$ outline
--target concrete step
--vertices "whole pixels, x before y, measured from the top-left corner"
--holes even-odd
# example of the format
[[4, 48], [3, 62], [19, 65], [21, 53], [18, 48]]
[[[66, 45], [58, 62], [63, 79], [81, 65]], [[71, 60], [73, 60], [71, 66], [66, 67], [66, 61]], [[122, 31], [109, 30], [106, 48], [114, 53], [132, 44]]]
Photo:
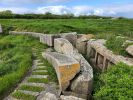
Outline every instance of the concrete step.
[[16, 98], [11, 96], [11, 95], [2, 100], [20, 100]]
[[19, 92], [30, 95], [34, 96], [38, 96], [39, 94], [39, 92], [36, 92], [24, 90], [18, 90]]
[[32, 71], [35, 72], [49, 72], [46, 70], [34, 70], [36, 71]]
[[34, 66], [33, 70], [41, 68], [46, 68], [46, 66]]
[[22, 83], [21, 85], [34, 86], [41, 87], [45, 87], [45, 84], [43, 83], [36, 83], [28, 82], [26, 83]]
[[47, 75], [31, 75], [30, 78], [47, 78], [49, 76]]

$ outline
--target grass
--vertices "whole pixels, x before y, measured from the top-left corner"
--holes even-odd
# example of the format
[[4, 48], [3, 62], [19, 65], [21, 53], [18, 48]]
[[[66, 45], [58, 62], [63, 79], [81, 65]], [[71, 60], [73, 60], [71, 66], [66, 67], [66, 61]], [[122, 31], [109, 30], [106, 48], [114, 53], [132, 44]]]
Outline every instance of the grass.
[[23, 85], [18, 89], [22, 90], [26, 90], [36, 92], [40, 92], [44, 90], [44, 88], [35, 86], [31, 86]]
[[[108, 40], [109, 41], [107, 45], [106, 45], [109, 49], [114, 51], [114, 53], [119, 54], [123, 54], [121, 55], [127, 56], [127, 53], [125, 52], [125, 48], [124, 48], [120, 46], [119, 45], [116, 49], [116, 44], [110, 44], [114, 41], [111, 41], [107, 39], [109, 39], [111, 35], [120, 36], [118, 35], [124, 36], [129, 38], [127, 39], [132, 39], [133, 37], [133, 28], [132, 23], [133, 25], [133, 19], [114, 19], [116, 20], [108, 19], [29, 19], [31, 20], [23, 19], [0, 19], [0, 21], [6, 32], [10, 29], [11, 30], [22, 31], [26, 31], [39, 32], [47, 34], [51, 33], [53, 34], [58, 33], [71, 32], [75, 31], [79, 33], [79, 34], [83, 33], [84, 34], [95, 34], [97, 38], [101, 38], [106, 39]], [[122, 41], [115, 41], [120, 43]], [[112, 48], [113, 46], [113, 50]]]
[[36, 97], [35, 97], [31, 95], [25, 94], [18, 91], [16, 91], [11, 95], [14, 97], [18, 99], [27, 100], [36, 100]]
[[50, 81], [46, 78], [29, 78], [28, 81], [29, 82], [42, 83], [48, 83]]
[[129, 57], [131, 56], [125, 51], [128, 46], [133, 44], [133, 43], [129, 43], [125, 44], [125, 41], [128, 40], [132, 40], [132, 38], [130, 37], [123, 36], [119, 34], [120, 35], [113, 33], [111, 33], [107, 34], [103, 33], [96, 36], [97, 39], [103, 39], [103, 38], [107, 40], [105, 46], [112, 51], [114, 51], [112, 52], [118, 55], [121, 55]]
[[35, 68], [37, 69], [33, 69], [36, 70], [47, 70], [47, 68]]
[[31, 69], [33, 56], [32, 55], [32, 49], [36, 47], [38, 47], [38, 49], [42, 48], [43, 49], [48, 48], [43, 44], [42, 44], [35, 38], [30, 37], [26, 36], [16, 36], [8, 35], [4, 36], [0, 35], [0, 55], [1, 53], [0, 58], [1, 63], [0, 66], [0, 99], [1, 99], [14, 87], [15, 87], [17, 83], [19, 83], [29, 70]]
[[48, 75], [48, 72], [34, 72], [31, 74], [36, 75]]
[[100, 74], [95, 75], [95, 80], [96, 78], [98, 82], [99, 83], [95, 84], [94, 91], [94, 100], [132, 100], [133, 96], [133, 86], [132, 88], [133, 82], [133, 67], [131, 66], [126, 65], [122, 63], [120, 63], [120, 64], [112, 66], [105, 72]]
[[124, 19], [120, 20], [118, 19], [114, 20], [110, 19], [31, 19], [29, 20], [25, 19], [0, 19], [0, 23], [5, 27], [10, 27], [5, 29], [10, 29], [18, 31], [31, 31], [45, 33], [54, 33], [68, 32], [75, 31], [79, 33], [83, 33], [86, 34], [91, 33], [95, 34], [104, 33], [109, 34], [110, 32], [118, 34], [122, 34], [126, 36], [133, 37], [133, 28], [132, 23], [133, 25], [133, 20], [131, 19]]

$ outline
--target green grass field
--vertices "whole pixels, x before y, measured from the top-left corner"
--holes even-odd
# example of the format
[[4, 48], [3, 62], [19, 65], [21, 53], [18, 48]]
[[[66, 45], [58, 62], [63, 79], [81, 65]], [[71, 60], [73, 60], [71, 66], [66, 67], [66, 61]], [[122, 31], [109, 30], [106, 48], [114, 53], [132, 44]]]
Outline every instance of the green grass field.
[[[95, 34], [96, 36], [96, 38], [100, 38], [108, 40], [106, 46], [114, 52], [114, 53], [119, 54], [126, 56], [127, 56], [127, 54], [124, 49], [127, 47], [122, 48], [121, 44], [125, 41], [121, 41], [121, 39], [117, 40], [113, 37], [120, 36], [123, 36], [127, 38], [132, 39], [133, 37], [133, 19], [114, 19], [116, 20], [110, 19], [27, 19], [0, 19], [0, 24], [4, 27], [5, 33], [9, 31], [7, 30], [24, 31], [39, 32], [47, 34], [51, 33], [54, 34], [66, 32], [72, 32], [76, 31], [79, 34], [83, 33], [84, 34]], [[116, 42], [117, 42], [120, 44], [116, 49]], [[110, 44], [111, 42], [111, 46]], [[113, 38], [113, 41], [112, 39]]]
[[[124, 44], [125, 39], [117, 38], [115, 37], [118, 36], [122, 36], [126, 37], [126, 39], [133, 39], [133, 20], [131, 19], [112, 20], [110, 19], [46, 19], [27, 19], [29, 20], [23, 19], [0, 19], [0, 25], [1, 23], [4, 29], [4, 33], [8, 33], [8, 30], [23, 31], [39, 32], [47, 34], [51, 33], [53, 34], [67, 32], [71, 32], [75, 31], [79, 34], [83, 33], [86, 34], [95, 34], [97, 39], [98, 38], [102, 38], [107, 40], [106, 46], [115, 53], [127, 56], [127, 54], [124, 49], [127, 47], [122, 47], [123, 42]], [[25, 72], [30, 69], [31, 65], [32, 57], [31, 52], [32, 47], [39, 48], [46, 48], [42, 45], [35, 39], [29, 37], [21, 36], [12, 36], [8, 35], [10, 36], [0, 36], [0, 51], [1, 53], [0, 58], [4, 60], [5, 61], [1, 63], [0, 68], [0, 94], [4, 93], [21, 79]], [[112, 66], [107, 72], [103, 73], [99, 73], [94, 70], [94, 87], [93, 96], [94, 100], [132, 100], [133, 96], [132, 86], [133, 84], [132, 74], [133, 72], [133, 68], [121, 63], [115, 66]], [[51, 67], [48, 67], [48, 75], [49, 74], [52, 81], [57, 81], [56, 79], [56, 75]], [[38, 82], [47, 83], [50, 81], [46, 79], [42, 80], [32, 78], [27, 81], [34, 82]], [[17, 92], [15, 95], [19, 97], [24, 94]], [[26, 96], [34, 100], [35, 98], [28, 95]], [[45, 64], [51, 66], [48, 62], [44, 60]], [[39, 56], [40, 60], [41, 59], [43, 58]], [[47, 74], [47, 73], [39, 73], [42, 74]], [[27, 57], [27, 59], [23, 58]], [[25, 53], [25, 55], [22, 54]], [[7, 67], [2, 67], [5, 66]], [[22, 67], [17, 67], [20, 66]]]
[[4, 25], [4, 26], [9, 28], [7, 29], [11, 29], [19, 31], [30, 31], [46, 33], [54, 33], [66, 32], [75, 31], [79, 33], [80, 33], [89, 34], [87, 33], [99, 34], [103, 33], [110, 34], [108, 33], [112, 32], [115, 34], [131, 35], [129, 34], [133, 33], [133, 20], [131, 19], [116, 20], [106, 19], [27, 19], [0, 19], [0, 24]]

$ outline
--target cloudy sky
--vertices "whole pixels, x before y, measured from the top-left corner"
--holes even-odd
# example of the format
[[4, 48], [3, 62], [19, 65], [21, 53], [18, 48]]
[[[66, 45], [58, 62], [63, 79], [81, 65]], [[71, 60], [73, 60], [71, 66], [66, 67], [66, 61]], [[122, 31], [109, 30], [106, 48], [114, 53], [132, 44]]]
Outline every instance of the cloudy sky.
[[133, 0], [0, 0], [0, 11], [5, 10], [11, 10], [15, 13], [43, 13], [50, 12], [54, 14], [67, 14], [72, 13], [76, 16], [83, 15], [95, 15], [110, 16], [114, 16], [116, 17], [121, 16], [126, 17], [133, 18]]

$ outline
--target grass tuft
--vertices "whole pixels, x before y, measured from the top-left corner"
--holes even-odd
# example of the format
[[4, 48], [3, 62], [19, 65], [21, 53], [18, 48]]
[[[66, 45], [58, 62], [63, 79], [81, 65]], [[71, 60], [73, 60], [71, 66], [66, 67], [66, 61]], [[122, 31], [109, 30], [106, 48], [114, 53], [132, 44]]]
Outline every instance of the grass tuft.
[[46, 78], [47, 79], [43, 78], [29, 78], [28, 81], [29, 82], [42, 83], [48, 83], [50, 81]]
[[36, 92], [40, 92], [44, 90], [44, 88], [35, 86], [31, 86], [23, 85], [18, 89], [25, 90]]
[[36, 97], [31, 95], [25, 94], [18, 91], [15, 91], [12, 95], [13, 97], [18, 99], [25, 100], [36, 100]]

